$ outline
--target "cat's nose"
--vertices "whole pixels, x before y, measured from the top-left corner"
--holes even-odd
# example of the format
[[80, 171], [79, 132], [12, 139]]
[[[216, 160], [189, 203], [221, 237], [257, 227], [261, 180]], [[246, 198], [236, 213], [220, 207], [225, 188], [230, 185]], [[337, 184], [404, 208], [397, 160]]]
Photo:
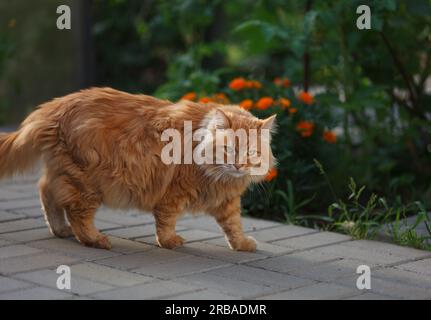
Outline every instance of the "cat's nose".
[[242, 165], [240, 164], [234, 164], [234, 166], [238, 171], [240, 169]]

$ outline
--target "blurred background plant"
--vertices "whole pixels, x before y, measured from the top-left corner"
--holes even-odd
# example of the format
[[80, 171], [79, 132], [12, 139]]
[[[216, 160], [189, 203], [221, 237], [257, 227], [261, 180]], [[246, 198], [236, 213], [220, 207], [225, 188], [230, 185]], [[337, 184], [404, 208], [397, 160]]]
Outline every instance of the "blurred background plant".
[[[344, 185], [351, 176], [357, 185], [365, 186], [357, 205], [365, 206], [374, 193], [399, 207], [404, 203], [422, 202], [425, 213], [431, 206], [431, 0], [330, 0], [326, 1], [298, 0], [244, 0], [232, 1], [210, 0], [155, 0], [149, 1], [101, 0], [85, 1], [90, 14], [84, 14], [82, 0], [71, 0], [72, 12], [79, 13], [88, 29], [78, 29], [80, 41], [88, 44], [74, 47], [86, 53], [85, 68], [79, 67], [88, 83], [79, 82], [78, 87], [105, 85], [128, 91], [150, 94], [175, 101], [183, 97], [196, 100], [238, 103], [261, 117], [277, 112], [279, 128], [274, 140], [274, 150], [279, 162], [278, 172], [272, 172], [270, 181], [248, 193], [243, 202], [245, 214], [317, 227], [342, 229], [344, 215], [335, 207], [331, 218], [326, 209], [350, 195], [353, 191]], [[356, 8], [363, 4], [370, 5], [372, 16], [372, 30], [358, 30]], [[6, 59], [6, 67], [15, 57], [3, 54], [6, 42], [2, 37], [0, 64]], [[60, 1], [42, 0], [45, 10], [54, 12]], [[410, 206], [405, 215], [422, 214], [417, 206]], [[318, 159], [327, 174], [322, 176], [312, 159]], [[375, 198], [382, 216], [391, 216], [379, 201]], [[24, 10], [27, 2], [20, 0], [13, 2]], [[50, 76], [39, 72], [42, 82]], [[367, 237], [367, 232], [357, 230], [359, 236]], [[377, 218], [377, 222], [383, 225], [384, 219]], [[73, 91], [67, 87], [63, 91]]]

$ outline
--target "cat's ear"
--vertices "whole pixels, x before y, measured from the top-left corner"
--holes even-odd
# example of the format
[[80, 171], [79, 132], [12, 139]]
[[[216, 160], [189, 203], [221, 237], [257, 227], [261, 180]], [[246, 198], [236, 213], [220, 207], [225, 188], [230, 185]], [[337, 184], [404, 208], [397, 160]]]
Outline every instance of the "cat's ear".
[[275, 120], [277, 115], [275, 114], [271, 116], [263, 120], [262, 119], [262, 124], [261, 128], [264, 129], [268, 129], [271, 133], [275, 132], [276, 128], [276, 124]]
[[220, 109], [215, 109], [207, 114], [203, 121], [202, 126], [210, 130], [221, 129], [225, 129], [230, 127], [230, 120], [224, 112]]

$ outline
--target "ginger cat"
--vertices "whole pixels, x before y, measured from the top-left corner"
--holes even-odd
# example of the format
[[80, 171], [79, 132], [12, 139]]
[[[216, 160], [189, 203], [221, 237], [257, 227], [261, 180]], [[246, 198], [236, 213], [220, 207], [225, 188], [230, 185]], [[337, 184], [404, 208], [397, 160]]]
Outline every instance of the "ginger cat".
[[[183, 129], [185, 120], [192, 121], [193, 130], [204, 127], [212, 130], [215, 122], [218, 127], [237, 129], [273, 129], [275, 115], [263, 121], [237, 106], [223, 106], [215, 104], [202, 104], [186, 101], [174, 103], [143, 95], [134, 95], [108, 88], [92, 88], [58, 98], [43, 104], [25, 119], [18, 131], [8, 134], [0, 134], [0, 178], [24, 171], [42, 157], [44, 164], [44, 173], [39, 182], [41, 202], [47, 224], [53, 235], [60, 237], [75, 236], [78, 241], [87, 246], [108, 249], [112, 248], [109, 239], [95, 228], [93, 220], [97, 209], [102, 204], [117, 208], [135, 208], [145, 211], [151, 211], [155, 217], [157, 242], [163, 248], [174, 248], [184, 244], [184, 239], [175, 233], [176, 219], [185, 211], [195, 213], [204, 212], [214, 217], [223, 230], [231, 249], [253, 252], [257, 247], [253, 238], [244, 236], [240, 218], [240, 198], [250, 184], [264, 179], [265, 175], [250, 175], [251, 163], [226, 165], [208, 164], [165, 164], [161, 159], [161, 152], [166, 143], [162, 141], [161, 134], [166, 128]], [[275, 161], [270, 149], [269, 155], [262, 159], [270, 169]]]

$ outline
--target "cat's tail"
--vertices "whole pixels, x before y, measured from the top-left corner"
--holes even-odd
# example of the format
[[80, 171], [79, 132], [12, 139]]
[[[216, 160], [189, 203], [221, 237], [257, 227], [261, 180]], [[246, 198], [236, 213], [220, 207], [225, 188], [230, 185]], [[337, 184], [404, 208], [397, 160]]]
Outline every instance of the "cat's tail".
[[55, 127], [48, 118], [44, 120], [38, 117], [37, 110], [25, 120], [18, 131], [10, 133], [0, 133], [0, 178], [11, 176], [17, 173], [22, 173], [29, 169], [35, 164], [52, 140], [56, 133]]

